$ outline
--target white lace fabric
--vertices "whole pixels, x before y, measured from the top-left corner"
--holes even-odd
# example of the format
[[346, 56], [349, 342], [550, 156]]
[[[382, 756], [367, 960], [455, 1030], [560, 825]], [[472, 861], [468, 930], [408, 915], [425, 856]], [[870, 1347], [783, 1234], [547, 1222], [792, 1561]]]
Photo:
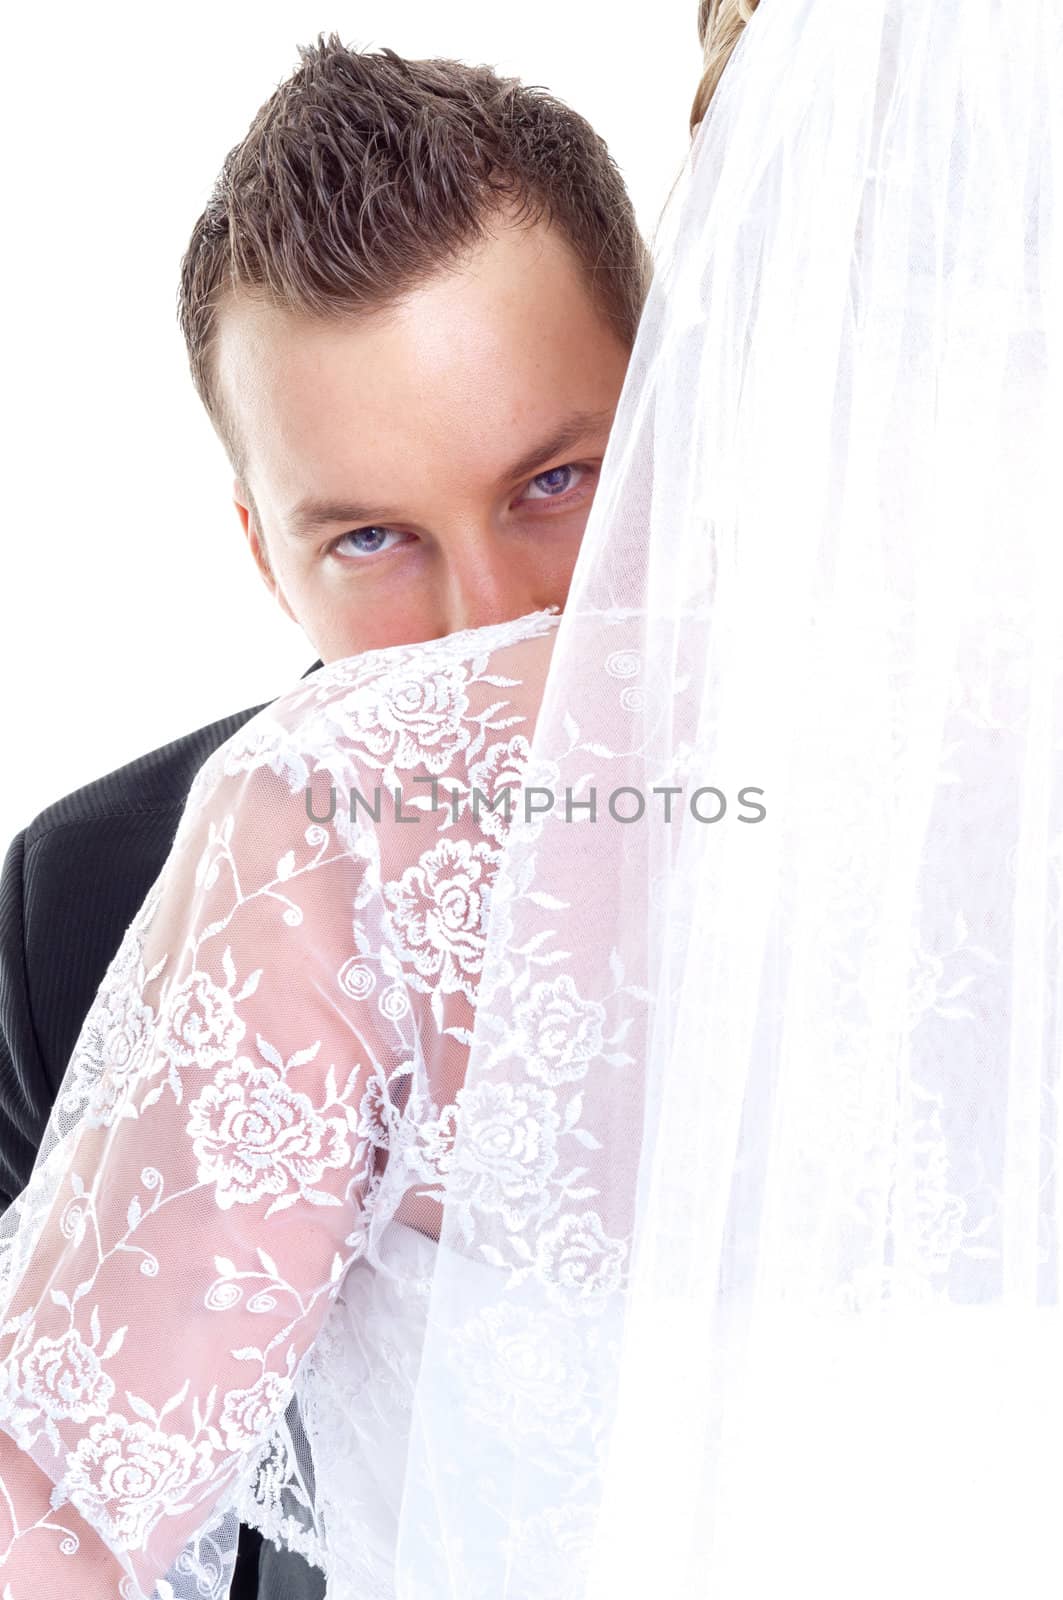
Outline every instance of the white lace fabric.
[[331, 1594], [385, 1595], [417, 1348], [439, 1223], [438, 1191], [467, 1050], [491, 882], [506, 826], [506, 809], [447, 804], [454, 784], [491, 793], [521, 766], [557, 618], [541, 612], [517, 621], [333, 663], [256, 716], [210, 758], [194, 782], [169, 858], [114, 958], [82, 1028], [31, 1183], [4, 1220], [0, 1424], [0, 1574], [12, 1600], [64, 1594], [223, 1596], [229, 1589], [239, 1514], [328, 1570]]

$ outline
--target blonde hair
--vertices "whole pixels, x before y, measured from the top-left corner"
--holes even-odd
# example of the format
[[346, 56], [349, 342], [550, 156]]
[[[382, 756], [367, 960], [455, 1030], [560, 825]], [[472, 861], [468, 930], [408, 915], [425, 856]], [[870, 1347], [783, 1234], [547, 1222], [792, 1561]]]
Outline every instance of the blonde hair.
[[704, 63], [703, 74], [694, 98], [690, 118], [691, 135], [704, 116], [728, 61], [746, 25], [751, 19], [759, 0], [699, 0], [698, 15], [698, 33], [703, 51]]

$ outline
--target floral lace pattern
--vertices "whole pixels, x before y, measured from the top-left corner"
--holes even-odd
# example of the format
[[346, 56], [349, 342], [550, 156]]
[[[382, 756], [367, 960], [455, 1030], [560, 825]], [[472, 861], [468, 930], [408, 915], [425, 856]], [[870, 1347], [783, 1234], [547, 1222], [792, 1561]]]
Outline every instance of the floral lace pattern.
[[[542, 612], [512, 623], [333, 663], [246, 724], [197, 774], [168, 861], [117, 952], [78, 1038], [36, 1172], [4, 1232], [0, 1479], [9, 1513], [0, 1566], [11, 1600], [58, 1591], [218, 1599], [229, 1591], [238, 1512], [313, 1560], [357, 1576], [359, 1595], [385, 1593], [353, 1546], [368, 1538], [324, 1493], [315, 1507], [309, 1481], [341, 1444], [324, 1398], [344, 1367], [335, 1338], [351, 1268], [372, 1272], [400, 1193], [420, 1177], [438, 1180], [445, 1171], [504, 821], [498, 811], [429, 805], [416, 781], [517, 782], [532, 702], [520, 705], [522, 648], [548, 638], [557, 618]], [[535, 1104], [475, 1106], [487, 1145], [497, 1127], [545, 1131], [530, 1165], [517, 1151], [467, 1180], [517, 1215], [552, 1164], [546, 1088], [531, 1090]], [[558, 1072], [557, 1023], [574, 1000], [564, 988], [530, 998], [520, 1025]], [[346, 809], [347, 789], [376, 787], [396, 789], [420, 830]], [[97, 1535], [115, 1560], [101, 1588], [91, 1591], [76, 1558]], [[338, 793], [328, 822], [316, 810], [322, 778]]]

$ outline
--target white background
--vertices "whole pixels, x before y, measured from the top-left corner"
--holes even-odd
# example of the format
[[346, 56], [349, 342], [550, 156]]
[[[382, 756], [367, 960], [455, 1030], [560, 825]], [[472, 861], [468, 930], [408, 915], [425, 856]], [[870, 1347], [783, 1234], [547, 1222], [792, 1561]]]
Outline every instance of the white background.
[[333, 30], [349, 45], [486, 63], [548, 89], [580, 111], [602, 133], [621, 169], [648, 240], [687, 148], [689, 108], [700, 72], [695, 0], [661, 0], [645, 7], [594, 0], [372, 0], [337, 6], [234, 0], [165, 8], [113, 2], [16, 12], [5, 24], [4, 169], [5, 448], [0, 598], [4, 753], [0, 813], [0, 852], [37, 811], [64, 793], [189, 730], [284, 692], [315, 659], [316, 651], [276, 606], [255, 571], [231, 499], [232, 472], [191, 384], [175, 310], [179, 260], [227, 151], [242, 139], [256, 110], [298, 64], [297, 47]]

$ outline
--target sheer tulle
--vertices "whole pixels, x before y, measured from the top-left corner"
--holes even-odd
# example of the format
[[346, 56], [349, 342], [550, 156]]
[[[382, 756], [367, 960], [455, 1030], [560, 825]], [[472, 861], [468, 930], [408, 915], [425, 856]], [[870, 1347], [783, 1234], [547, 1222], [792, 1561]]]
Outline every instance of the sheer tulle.
[[[1056, 5], [973, 0], [764, 0], [745, 34], [696, 141], [660, 238], [657, 269], [552, 662], [530, 757], [545, 784], [598, 806], [514, 824], [498, 882], [465, 1092], [520, 1106], [536, 1137], [520, 1150], [520, 1181], [447, 1209], [419, 1383], [398, 1563], [402, 1600], [609, 1600], [642, 1593], [734, 1600], [810, 1587], [820, 1597], [1042, 1593], [1061, 1557], [1055, 1512], [1063, 1490], [1060, 1121], [1060, 864], [1063, 829], [1062, 337], [1063, 19]], [[490, 1460], [476, 1495], [444, 1469], [456, 1437], [471, 1460]], [[472, 1294], [466, 1268], [479, 1259], [498, 1265], [493, 1295]], [[478, 1378], [490, 1365], [496, 1402], [487, 1406]]]

